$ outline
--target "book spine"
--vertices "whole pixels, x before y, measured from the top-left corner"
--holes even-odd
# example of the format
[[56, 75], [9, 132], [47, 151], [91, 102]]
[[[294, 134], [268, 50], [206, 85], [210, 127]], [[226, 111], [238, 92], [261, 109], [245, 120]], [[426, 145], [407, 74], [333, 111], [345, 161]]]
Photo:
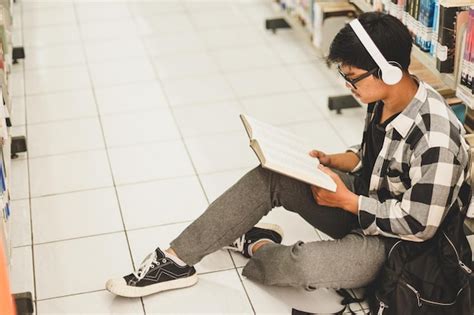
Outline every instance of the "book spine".
[[406, 0], [398, 0], [397, 5], [397, 18], [401, 21], [403, 21], [403, 16], [404, 8]]
[[454, 70], [455, 40], [455, 36], [456, 20], [457, 14], [460, 9], [459, 7], [450, 7], [448, 8], [441, 5], [440, 8], [440, 18], [437, 53], [437, 57], [436, 66], [438, 71], [442, 73], [452, 73]]
[[414, 34], [416, 38], [421, 31], [422, 25], [420, 19], [421, 0], [416, 0], [416, 2], [414, 8], [414, 16], [415, 30]]
[[408, 27], [416, 43], [416, 37], [418, 33], [418, 26], [419, 28], [418, 21], [418, 20], [420, 0], [412, 0], [411, 5], [409, 12], [409, 20]]
[[420, 7], [418, 13], [417, 23], [415, 35], [415, 45], [421, 48], [422, 46], [422, 39], [424, 35], [425, 27], [424, 29], [426, 10], [426, 1], [428, 0], [420, 0]]
[[468, 79], [467, 86], [471, 88], [472, 92], [473, 95], [474, 93], [474, 9], [471, 9], [470, 14], [471, 20], [472, 20], [470, 32], [470, 49], [468, 67]]
[[414, 7], [416, 3], [417, 0], [411, 0], [410, 3], [410, 5], [408, 11], [408, 18], [407, 25], [409, 30], [412, 34], [413, 35], [415, 31], [414, 18]]
[[439, 13], [440, 5], [439, 0], [435, 0], [434, 10], [433, 17], [433, 31], [431, 40], [431, 44], [430, 53], [432, 56], [436, 56], [436, 52], [438, 39], [439, 19]]
[[461, 77], [460, 81], [461, 85], [468, 86], [469, 86], [469, 67], [471, 50], [472, 42], [472, 38], [471, 40], [472, 33], [474, 14], [474, 9], [469, 10], [469, 19], [466, 31], [465, 44], [465, 49], [463, 55], [462, 63], [461, 68]]
[[421, 36], [420, 37], [420, 46], [423, 51], [428, 52], [430, 51], [431, 47], [431, 41], [433, 30], [433, 26], [434, 14], [435, 4], [434, 0], [426, 0], [425, 3], [425, 9], [422, 21], [423, 23], [423, 31]]
[[408, 24], [408, 20], [409, 14], [408, 12], [410, 4], [412, 0], [406, 0], [405, 2], [404, 9], [402, 15], [402, 20], [403, 24], [407, 26]]

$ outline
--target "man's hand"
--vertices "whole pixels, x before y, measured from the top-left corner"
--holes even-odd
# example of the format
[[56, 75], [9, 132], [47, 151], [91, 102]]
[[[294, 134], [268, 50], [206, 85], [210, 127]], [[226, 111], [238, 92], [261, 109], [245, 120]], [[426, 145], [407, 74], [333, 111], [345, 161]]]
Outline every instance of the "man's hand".
[[358, 196], [349, 190], [339, 176], [327, 167], [320, 165], [319, 168], [333, 179], [337, 185], [336, 192], [332, 192], [323, 188], [311, 186], [312, 193], [315, 200], [319, 205], [331, 207], [341, 208], [352, 213], [357, 215], [358, 211]]
[[314, 158], [318, 158], [321, 164], [327, 166], [331, 166], [331, 159], [330, 155], [326, 155], [324, 152], [316, 150], [313, 150], [309, 152], [309, 155]]

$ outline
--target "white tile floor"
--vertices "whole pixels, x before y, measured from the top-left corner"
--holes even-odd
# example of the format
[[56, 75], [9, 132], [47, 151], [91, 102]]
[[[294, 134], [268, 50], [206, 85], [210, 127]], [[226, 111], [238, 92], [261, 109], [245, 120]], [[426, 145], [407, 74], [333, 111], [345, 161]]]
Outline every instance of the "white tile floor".
[[[130, 272], [156, 245], [165, 246], [227, 188], [257, 163], [238, 118], [238, 113], [247, 113], [281, 126], [311, 140], [315, 147], [330, 152], [339, 152], [360, 139], [364, 109], [347, 110], [341, 117], [327, 109], [327, 96], [343, 93], [334, 73], [328, 71], [310, 45], [287, 30], [272, 34], [263, 29], [263, 19], [275, 15], [270, 0], [156, 0], [111, 1], [99, 0], [18, 0], [15, 6], [14, 44], [25, 46], [27, 59], [15, 67], [11, 78], [13, 83], [15, 132], [27, 135], [29, 153], [12, 162], [12, 287], [14, 292], [31, 291], [36, 298], [37, 314], [123, 314], [197, 313], [289, 314], [292, 306], [321, 313], [338, 311], [340, 298], [330, 290], [305, 291], [300, 289], [266, 287], [243, 278], [240, 273], [247, 260], [223, 250], [214, 253], [197, 265], [201, 281], [192, 288], [160, 294], [142, 299], [124, 299], [113, 296], [103, 289], [106, 279]], [[295, 214], [277, 208], [264, 220], [282, 225], [286, 233], [285, 244], [326, 239]]]

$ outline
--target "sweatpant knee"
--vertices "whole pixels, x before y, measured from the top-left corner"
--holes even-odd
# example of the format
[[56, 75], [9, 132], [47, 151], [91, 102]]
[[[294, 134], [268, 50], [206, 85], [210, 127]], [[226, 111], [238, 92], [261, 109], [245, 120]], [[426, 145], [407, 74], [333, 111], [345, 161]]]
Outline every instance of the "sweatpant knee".
[[260, 282], [267, 285], [302, 287], [306, 289], [313, 289], [308, 281], [308, 270], [311, 266], [305, 257], [304, 248], [304, 243], [300, 241], [291, 246], [287, 246], [276, 244], [270, 244], [263, 247], [248, 262], [243, 271], [243, 275], [252, 280]]

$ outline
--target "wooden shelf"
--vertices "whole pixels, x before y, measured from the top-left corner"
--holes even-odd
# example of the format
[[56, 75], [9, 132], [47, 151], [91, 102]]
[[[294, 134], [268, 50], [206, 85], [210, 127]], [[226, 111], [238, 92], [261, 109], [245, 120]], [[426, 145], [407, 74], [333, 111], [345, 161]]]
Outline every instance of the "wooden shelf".
[[298, 16], [297, 10], [294, 10], [291, 14], [287, 11], [281, 9], [281, 7], [277, 5], [273, 5], [272, 7], [276, 14], [280, 16], [285, 19], [285, 20], [291, 27], [297, 37], [304, 41], [309, 41], [315, 50], [318, 55], [322, 57], [322, 52], [316, 47], [312, 43], [313, 37], [312, 33], [308, 24], [304, 25]]
[[364, 12], [368, 12], [373, 11], [373, 7], [367, 2], [363, 0], [350, 0], [351, 3], [355, 4], [358, 8]]
[[440, 4], [444, 6], [444, 7], [467, 6], [472, 6], [473, 5], [473, 1], [471, 0], [440, 0]]
[[459, 85], [456, 90], [456, 96], [464, 102], [469, 108], [474, 109], [474, 97], [471, 93], [471, 92], [467, 87], [460, 85]]
[[436, 69], [436, 60], [433, 56], [428, 53], [423, 51], [417, 46], [413, 44], [412, 55], [414, 57], [429, 69], [443, 81], [450, 89], [455, 90], [457, 85], [454, 75], [455, 74], [441, 73]]

